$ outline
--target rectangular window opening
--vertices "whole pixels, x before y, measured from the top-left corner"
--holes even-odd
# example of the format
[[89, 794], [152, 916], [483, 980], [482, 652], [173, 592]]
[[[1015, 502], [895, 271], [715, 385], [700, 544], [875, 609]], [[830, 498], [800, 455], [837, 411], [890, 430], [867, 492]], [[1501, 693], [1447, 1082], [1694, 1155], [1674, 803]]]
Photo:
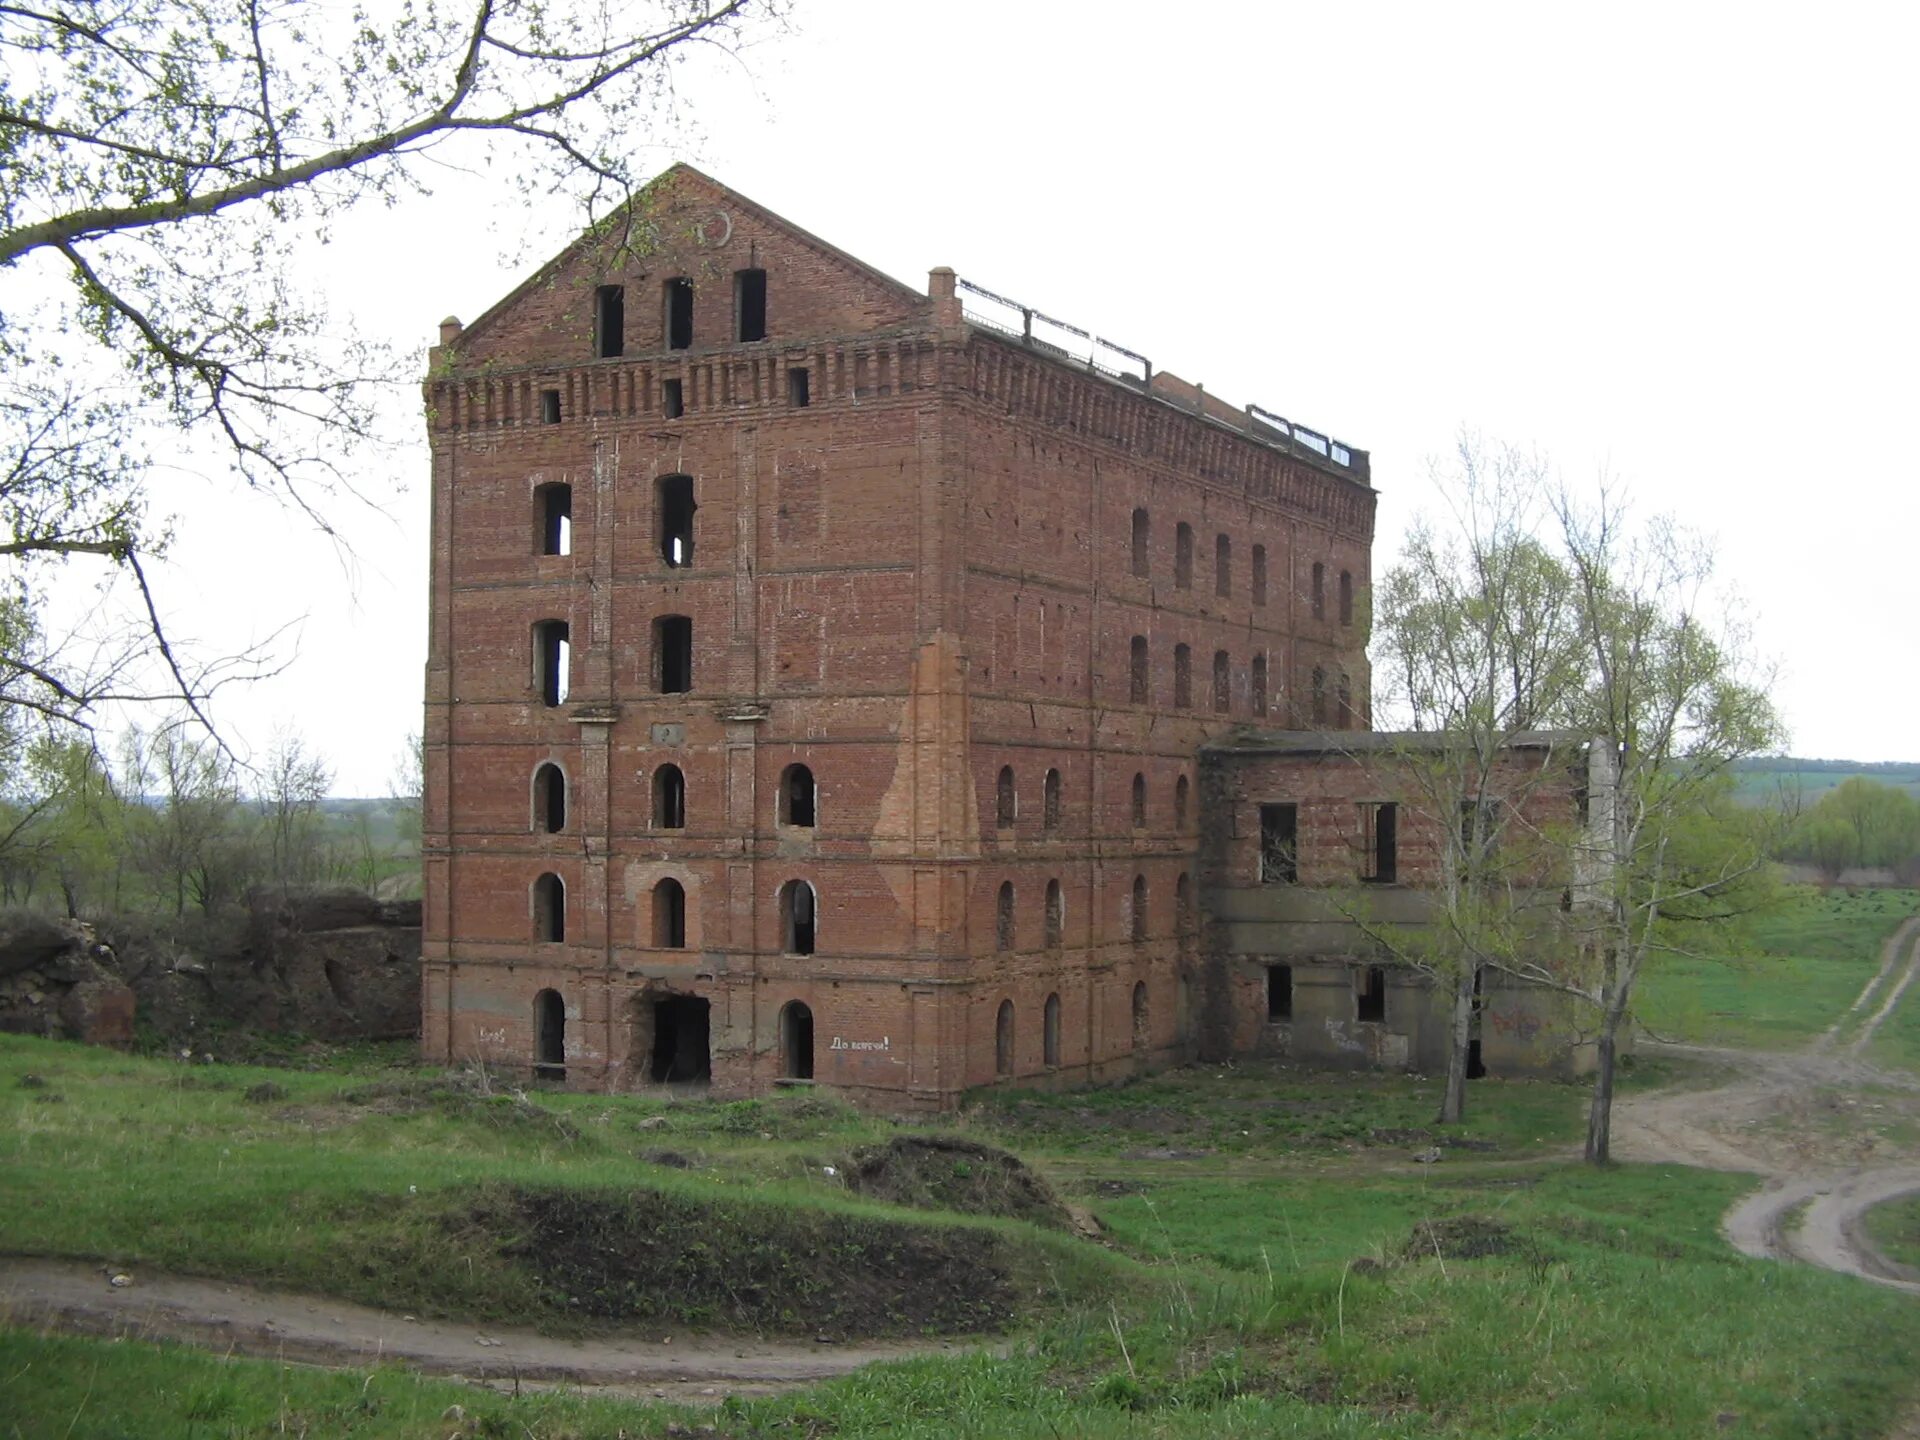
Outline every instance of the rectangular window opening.
[[563, 483], [555, 483], [539, 487], [540, 503], [539, 508], [541, 528], [540, 553], [549, 556], [565, 556], [571, 554], [571, 486]]
[[665, 281], [663, 286], [664, 324], [668, 350], [683, 350], [691, 347], [693, 335], [693, 282], [685, 278], [673, 278]]
[[541, 703], [548, 708], [558, 707], [566, 701], [569, 690], [570, 654], [569, 631], [567, 623], [562, 621], [544, 621], [535, 626], [535, 645], [536, 687]]
[[1397, 880], [1397, 806], [1392, 801], [1362, 804], [1362, 880], [1372, 883], [1391, 884]]
[[1360, 1022], [1384, 1022], [1386, 1018], [1386, 973], [1383, 966], [1368, 966], [1357, 976], [1355, 1019]]
[[805, 367], [793, 367], [788, 370], [788, 397], [790, 406], [794, 408], [807, 408], [810, 403], [810, 373]]
[[624, 285], [604, 285], [597, 288], [595, 317], [596, 353], [599, 358], [617, 358], [624, 354]]
[[658, 692], [663, 693], [686, 693], [692, 690], [692, 620], [684, 616], [665, 616], [655, 621], [656, 675]]
[[561, 397], [558, 389], [543, 389], [540, 394], [542, 424], [559, 424], [561, 420]]
[[682, 475], [662, 477], [657, 483], [660, 544], [662, 557], [670, 568], [685, 568], [692, 564], [694, 518], [696, 509], [692, 478]]
[[665, 418], [679, 418], [684, 414], [683, 383], [679, 378], [662, 380], [662, 410]]
[[1298, 805], [1293, 803], [1263, 804], [1260, 808], [1260, 877], [1262, 884], [1294, 884], [1298, 882]]
[[764, 340], [767, 334], [766, 315], [767, 287], [764, 269], [753, 268], [735, 272], [736, 340], [745, 343]]
[[1267, 966], [1267, 1017], [1269, 1021], [1291, 1020], [1293, 1012], [1293, 977], [1290, 965], [1277, 964]]

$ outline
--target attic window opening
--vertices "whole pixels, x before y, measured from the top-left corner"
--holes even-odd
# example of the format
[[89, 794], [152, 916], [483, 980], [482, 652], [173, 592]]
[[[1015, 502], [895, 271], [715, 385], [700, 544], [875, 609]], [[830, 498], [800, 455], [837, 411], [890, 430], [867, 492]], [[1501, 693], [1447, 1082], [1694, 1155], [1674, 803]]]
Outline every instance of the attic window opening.
[[680, 418], [684, 413], [684, 393], [682, 380], [674, 378], [662, 380], [662, 411], [665, 418]]
[[536, 515], [540, 529], [538, 553], [547, 556], [565, 556], [571, 554], [571, 485], [564, 483], [550, 483], [539, 486], [536, 491]]
[[762, 269], [752, 268], [735, 272], [735, 297], [736, 339], [743, 343], [765, 340], [767, 332], [766, 314], [767, 296], [766, 272]]
[[694, 518], [697, 507], [694, 496], [694, 481], [686, 475], [669, 475], [656, 480], [658, 525], [661, 555], [670, 568], [685, 568], [692, 564]]
[[654, 653], [654, 676], [657, 693], [686, 693], [692, 691], [692, 621], [688, 616], [670, 615], [657, 618], [653, 623]]
[[667, 279], [663, 284], [664, 324], [668, 350], [683, 350], [691, 347], [693, 334], [693, 304], [694, 292], [692, 280], [682, 277]]
[[788, 398], [790, 406], [794, 408], [807, 408], [810, 403], [810, 373], [806, 367], [791, 367], [788, 371]]
[[542, 423], [550, 425], [561, 423], [561, 398], [559, 390], [550, 388], [540, 391], [541, 417]]
[[624, 354], [624, 285], [601, 285], [596, 291], [595, 325], [596, 355], [600, 358], [618, 358]]

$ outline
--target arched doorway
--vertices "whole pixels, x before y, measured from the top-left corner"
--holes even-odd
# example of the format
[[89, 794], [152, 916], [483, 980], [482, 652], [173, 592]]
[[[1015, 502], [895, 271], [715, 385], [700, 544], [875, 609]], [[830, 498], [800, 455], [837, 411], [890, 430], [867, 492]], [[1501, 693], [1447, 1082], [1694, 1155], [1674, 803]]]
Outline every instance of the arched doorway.
[[536, 1077], [559, 1080], [565, 1079], [565, 1011], [563, 999], [556, 990], [546, 989], [535, 995], [534, 1018], [535, 1040], [534, 1068]]
[[810, 1008], [802, 1002], [792, 1000], [780, 1013], [780, 1045], [782, 1074], [786, 1079], [811, 1080], [814, 1075], [814, 1023]]

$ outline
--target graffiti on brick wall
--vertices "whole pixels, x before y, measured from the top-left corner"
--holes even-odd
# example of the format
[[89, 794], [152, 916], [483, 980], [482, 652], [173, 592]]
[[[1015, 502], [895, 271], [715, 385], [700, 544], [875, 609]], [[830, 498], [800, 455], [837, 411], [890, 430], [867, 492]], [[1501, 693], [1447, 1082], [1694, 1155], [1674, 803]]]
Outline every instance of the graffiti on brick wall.
[[839, 1036], [833, 1036], [829, 1049], [833, 1051], [855, 1051], [884, 1052], [890, 1050], [890, 1037], [883, 1037], [878, 1040], [849, 1040]]

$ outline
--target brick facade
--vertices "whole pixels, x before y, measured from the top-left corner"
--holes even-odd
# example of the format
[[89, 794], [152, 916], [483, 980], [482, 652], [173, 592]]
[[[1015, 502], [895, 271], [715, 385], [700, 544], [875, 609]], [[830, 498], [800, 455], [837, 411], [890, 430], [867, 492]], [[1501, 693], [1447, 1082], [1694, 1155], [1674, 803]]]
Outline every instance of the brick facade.
[[[1364, 620], [1375, 506], [1364, 457], [1238, 411], [1163, 373], [1120, 378], [968, 318], [949, 271], [934, 270], [925, 296], [899, 285], [685, 166], [652, 185], [620, 227], [586, 236], [472, 325], [445, 324], [425, 385], [432, 456], [432, 586], [426, 717], [424, 1041], [428, 1057], [542, 1066], [571, 1084], [617, 1088], [684, 1079], [737, 1095], [808, 1079], [890, 1107], [943, 1108], [982, 1083], [1100, 1080], [1192, 1054], [1199, 1033], [1198, 750], [1234, 726], [1368, 723]], [[810, 946], [791, 898], [798, 881], [816, 897]], [[811, 771], [795, 824], [791, 766]]]

